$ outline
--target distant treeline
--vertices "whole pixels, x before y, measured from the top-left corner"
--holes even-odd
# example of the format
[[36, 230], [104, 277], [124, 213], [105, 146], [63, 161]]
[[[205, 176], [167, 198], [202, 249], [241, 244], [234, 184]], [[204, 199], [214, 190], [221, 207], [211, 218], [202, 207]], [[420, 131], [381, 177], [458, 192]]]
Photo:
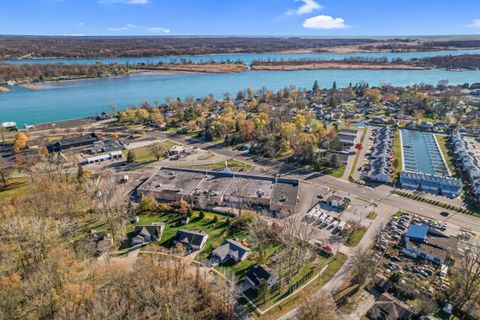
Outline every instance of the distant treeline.
[[25, 56], [25, 58], [58, 57], [83, 58], [120, 57], [146, 57], [170, 55], [191, 55], [221, 53], [244, 53], [271, 52], [287, 50], [316, 49], [320, 50], [326, 48], [335, 46], [368, 44], [378, 42], [374, 39], [361, 38], [349, 39], [330, 39], [287, 37], [161, 37], [70, 37], [48, 36], [0, 36], [0, 59], [16, 59]]
[[451, 69], [480, 69], [480, 55], [458, 55], [456, 56], [448, 55], [446, 56], [439, 56], [419, 59], [424, 66]]
[[23, 82], [32, 82], [50, 80], [57, 80], [73, 78], [84, 78], [105, 77], [118, 75], [122, 75], [128, 73], [129, 67], [124, 64], [104, 64], [100, 63], [92, 64], [64, 64], [60, 63], [38, 64], [14, 64], [0, 63], [0, 84], [8, 81]]
[[[244, 62], [240, 59], [234, 60], [230, 59], [222, 60], [212, 60], [214, 59], [208, 60], [194, 61], [194, 60], [183, 58], [179, 59], [172, 59], [167, 62], [160, 62], [156, 63], [159, 65], [166, 64], [179, 64], [177, 65], [186, 64], [196, 64], [200, 65], [205, 64], [244, 64]], [[146, 65], [156, 65], [154, 64], [143, 63], [139, 63], [137, 64], [141, 66]]]

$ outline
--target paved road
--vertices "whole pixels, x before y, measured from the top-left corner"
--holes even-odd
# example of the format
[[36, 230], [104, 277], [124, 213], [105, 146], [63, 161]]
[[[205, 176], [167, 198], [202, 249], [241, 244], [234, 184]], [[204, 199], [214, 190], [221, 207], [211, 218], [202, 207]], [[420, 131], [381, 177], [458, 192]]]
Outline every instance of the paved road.
[[[244, 151], [238, 151], [213, 145], [205, 142], [180, 135], [172, 134], [168, 134], [168, 139], [180, 143], [194, 145], [200, 148], [207, 149], [214, 153], [227, 157], [240, 159], [257, 167], [257, 172], [272, 175], [277, 174], [286, 175], [303, 181], [309, 183], [328, 187], [349, 194], [353, 197], [375, 202], [386, 206], [388, 211], [393, 213], [399, 210], [406, 210], [412, 212], [441, 221], [445, 221], [455, 226], [478, 233], [480, 233], [480, 219], [467, 215], [448, 210], [421, 202], [391, 194], [392, 188], [385, 185], [381, 185], [373, 188], [353, 183], [340, 179], [307, 170], [301, 169], [272, 160], [252, 155]], [[447, 219], [439, 214], [444, 210], [450, 213]]]

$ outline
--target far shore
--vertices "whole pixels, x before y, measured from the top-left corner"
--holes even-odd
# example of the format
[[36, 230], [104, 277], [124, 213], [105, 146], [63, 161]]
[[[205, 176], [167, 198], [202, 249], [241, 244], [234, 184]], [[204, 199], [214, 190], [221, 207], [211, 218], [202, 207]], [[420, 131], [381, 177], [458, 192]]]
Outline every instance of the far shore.
[[242, 63], [200, 63], [196, 64], [192, 63], [190, 64], [162, 64], [150, 66], [138, 67], [139, 70], [163, 71], [172, 72], [190, 72], [213, 73], [234, 73], [248, 71], [248, 67]]
[[292, 65], [262, 64], [252, 66], [252, 70], [275, 71], [285, 71], [308, 70], [426, 70], [430, 68], [401, 64], [350, 64], [339, 62], [326, 62], [324, 63], [309, 63]]

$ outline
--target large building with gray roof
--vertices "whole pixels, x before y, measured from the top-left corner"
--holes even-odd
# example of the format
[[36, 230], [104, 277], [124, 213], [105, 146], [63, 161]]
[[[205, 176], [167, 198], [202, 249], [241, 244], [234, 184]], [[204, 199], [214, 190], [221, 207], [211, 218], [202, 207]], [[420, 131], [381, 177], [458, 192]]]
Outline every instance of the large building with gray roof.
[[272, 211], [287, 214], [295, 213], [298, 197], [298, 180], [277, 177], [252, 175], [243, 173], [236, 173], [229, 171], [210, 171], [180, 168], [163, 167], [140, 186], [137, 191], [139, 196], [149, 196], [161, 201], [175, 201], [184, 200], [194, 204], [199, 207], [213, 206], [224, 207], [239, 207], [247, 205], [264, 207]]

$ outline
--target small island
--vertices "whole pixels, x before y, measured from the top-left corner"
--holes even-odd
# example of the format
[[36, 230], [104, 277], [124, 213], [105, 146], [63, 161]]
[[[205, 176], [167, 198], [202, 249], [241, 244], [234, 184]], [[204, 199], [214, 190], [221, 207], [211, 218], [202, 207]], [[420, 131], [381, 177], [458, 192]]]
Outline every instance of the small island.
[[8, 89], [8, 88], [0, 86], [0, 93], [3, 93], [11, 91]]
[[231, 63], [227, 62], [225, 63], [210, 62], [206, 63], [174, 63], [151, 65], [143, 65], [135, 67], [140, 70], [157, 71], [162, 71], [175, 73], [180, 72], [190, 72], [213, 73], [234, 73], [248, 71], [248, 67], [243, 63], [239, 62]]

